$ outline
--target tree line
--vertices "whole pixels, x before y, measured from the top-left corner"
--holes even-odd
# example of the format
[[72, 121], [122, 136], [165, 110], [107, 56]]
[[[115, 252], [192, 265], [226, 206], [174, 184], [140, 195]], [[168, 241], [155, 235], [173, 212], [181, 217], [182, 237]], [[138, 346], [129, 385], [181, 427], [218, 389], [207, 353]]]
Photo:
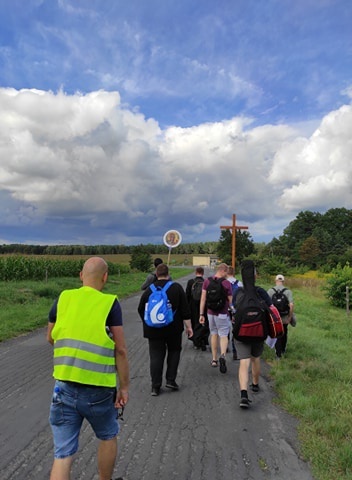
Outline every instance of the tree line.
[[[296, 217], [284, 230], [282, 235], [266, 244], [254, 243], [249, 231], [236, 230], [236, 265], [240, 264], [243, 258], [250, 257], [265, 271], [272, 274], [276, 271], [286, 271], [290, 269], [319, 269], [328, 272], [340, 265], [347, 265], [352, 264], [352, 211], [345, 208], [333, 208], [322, 214], [317, 212], [305, 211], [300, 212]], [[47, 255], [91, 255], [126, 254], [135, 255], [139, 252], [152, 255], [165, 255], [169, 252], [164, 244], [143, 244], [131, 246], [120, 245], [46, 245], [4, 244], [0, 246], [0, 254]], [[178, 254], [211, 255], [217, 255], [220, 260], [230, 264], [232, 260], [232, 235], [230, 230], [222, 230], [218, 241], [210, 242], [181, 243], [174, 252]]]
[[[145, 244], [131, 246], [123, 245], [38, 245], [16, 244], [4, 244], [0, 246], [0, 254], [40, 255], [58, 255], [62, 256], [79, 255], [97, 255], [120, 254], [132, 254], [135, 250], [142, 249], [146, 252], [151, 254], [166, 255], [169, 249], [163, 244]], [[182, 243], [177, 247], [177, 254], [216, 254], [218, 242], [212, 242]]]

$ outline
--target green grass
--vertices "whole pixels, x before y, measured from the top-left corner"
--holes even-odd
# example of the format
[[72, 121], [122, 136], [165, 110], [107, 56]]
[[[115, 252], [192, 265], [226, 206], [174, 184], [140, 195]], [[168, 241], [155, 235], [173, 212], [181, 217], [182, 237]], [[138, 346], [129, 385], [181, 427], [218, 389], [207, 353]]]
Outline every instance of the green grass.
[[[352, 480], [352, 347], [352, 316], [347, 316], [345, 311], [331, 306], [324, 297], [321, 288], [324, 278], [298, 277], [287, 279], [287, 285], [293, 289], [297, 319], [296, 328], [289, 327], [288, 347], [286, 355], [280, 362], [276, 362], [274, 351], [266, 347], [263, 358], [272, 366], [270, 373], [274, 380], [277, 394], [275, 400], [280, 406], [299, 419], [298, 432], [303, 456], [311, 462], [314, 477], [318, 480]], [[43, 282], [0, 282], [0, 340], [4, 340], [46, 325], [48, 312], [53, 301], [63, 289], [80, 287], [80, 279], [60, 278]], [[111, 276], [104, 291], [117, 294], [120, 299], [138, 291], [146, 275], [141, 272]], [[190, 272], [189, 268], [171, 268], [171, 276], [176, 279]], [[257, 282], [266, 289], [271, 285], [271, 281], [261, 277]]]
[[[0, 332], [0, 341], [8, 339], [47, 325], [48, 313], [55, 298], [57, 298], [61, 291], [68, 288], [77, 288], [81, 286], [79, 278], [70, 278], [63, 278], [49, 279], [47, 282], [43, 281], [26, 281], [0, 282], [0, 309], [1, 313]], [[121, 299], [125, 298], [139, 290], [141, 285], [145, 279], [146, 274], [139, 272], [117, 275], [111, 275], [104, 289], [105, 293], [112, 293], [117, 295]], [[183, 268], [171, 268], [170, 272], [174, 280], [189, 273], [191, 269]]]
[[352, 423], [352, 331], [351, 327], [352, 317], [347, 315], [344, 310], [331, 307], [323, 296], [318, 282], [294, 289], [295, 309], [298, 321], [295, 328], [289, 327], [287, 354], [279, 363], [274, 358], [274, 352], [267, 348], [265, 352], [265, 359], [272, 364], [271, 374], [275, 382], [275, 386], [278, 396], [276, 401], [288, 411], [299, 419], [299, 434], [303, 456], [312, 463], [314, 477], [320, 480], [336, 479], [343, 480], [352, 479], [352, 435], [351, 431]]

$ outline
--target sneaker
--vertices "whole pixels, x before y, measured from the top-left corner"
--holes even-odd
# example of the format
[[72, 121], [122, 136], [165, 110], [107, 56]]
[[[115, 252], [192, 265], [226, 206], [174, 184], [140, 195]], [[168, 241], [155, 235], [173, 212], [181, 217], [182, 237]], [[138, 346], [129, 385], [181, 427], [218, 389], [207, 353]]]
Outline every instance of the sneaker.
[[151, 395], [154, 396], [159, 396], [160, 392], [160, 387], [152, 387]]
[[255, 393], [259, 392], [260, 389], [258, 384], [251, 384], [250, 387], [253, 393], [254, 391]]
[[224, 374], [225, 373], [227, 372], [227, 369], [225, 357], [222, 355], [219, 360], [220, 364], [220, 372]]
[[246, 397], [241, 397], [240, 403], [240, 407], [244, 409], [245, 409], [249, 408], [250, 400]]
[[171, 380], [172, 381], [167, 381], [165, 387], [174, 390], [178, 390], [179, 388], [178, 384], [175, 381]]

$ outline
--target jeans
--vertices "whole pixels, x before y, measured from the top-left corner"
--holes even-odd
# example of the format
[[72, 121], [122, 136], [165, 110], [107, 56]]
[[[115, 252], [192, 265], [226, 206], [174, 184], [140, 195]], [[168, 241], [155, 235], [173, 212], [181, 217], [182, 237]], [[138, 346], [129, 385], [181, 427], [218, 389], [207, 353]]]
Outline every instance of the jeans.
[[119, 425], [117, 419], [118, 410], [114, 406], [116, 392], [116, 388], [81, 385], [73, 382], [65, 382], [56, 380], [50, 410], [49, 420], [51, 425], [54, 441], [54, 452], [55, 458], [64, 458], [73, 455], [78, 449], [78, 443], [79, 435], [83, 420], [85, 419], [90, 423], [97, 438], [101, 440], [109, 440], [115, 437], [119, 431]]

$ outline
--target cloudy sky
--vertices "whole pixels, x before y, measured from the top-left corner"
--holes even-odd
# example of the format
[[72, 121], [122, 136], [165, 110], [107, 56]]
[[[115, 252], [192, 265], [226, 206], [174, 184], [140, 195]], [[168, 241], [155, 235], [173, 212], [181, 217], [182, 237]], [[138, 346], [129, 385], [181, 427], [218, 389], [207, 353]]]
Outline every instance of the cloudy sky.
[[122, 244], [161, 243], [164, 233], [170, 229], [179, 229], [185, 242], [218, 241], [221, 225], [229, 225], [235, 212], [238, 225], [246, 225], [255, 242], [268, 241], [280, 235], [301, 210], [324, 212], [330, 208], [352, 207], [352, 0], [114, 0], [0, 0], [0, 243], [61, 244]]

